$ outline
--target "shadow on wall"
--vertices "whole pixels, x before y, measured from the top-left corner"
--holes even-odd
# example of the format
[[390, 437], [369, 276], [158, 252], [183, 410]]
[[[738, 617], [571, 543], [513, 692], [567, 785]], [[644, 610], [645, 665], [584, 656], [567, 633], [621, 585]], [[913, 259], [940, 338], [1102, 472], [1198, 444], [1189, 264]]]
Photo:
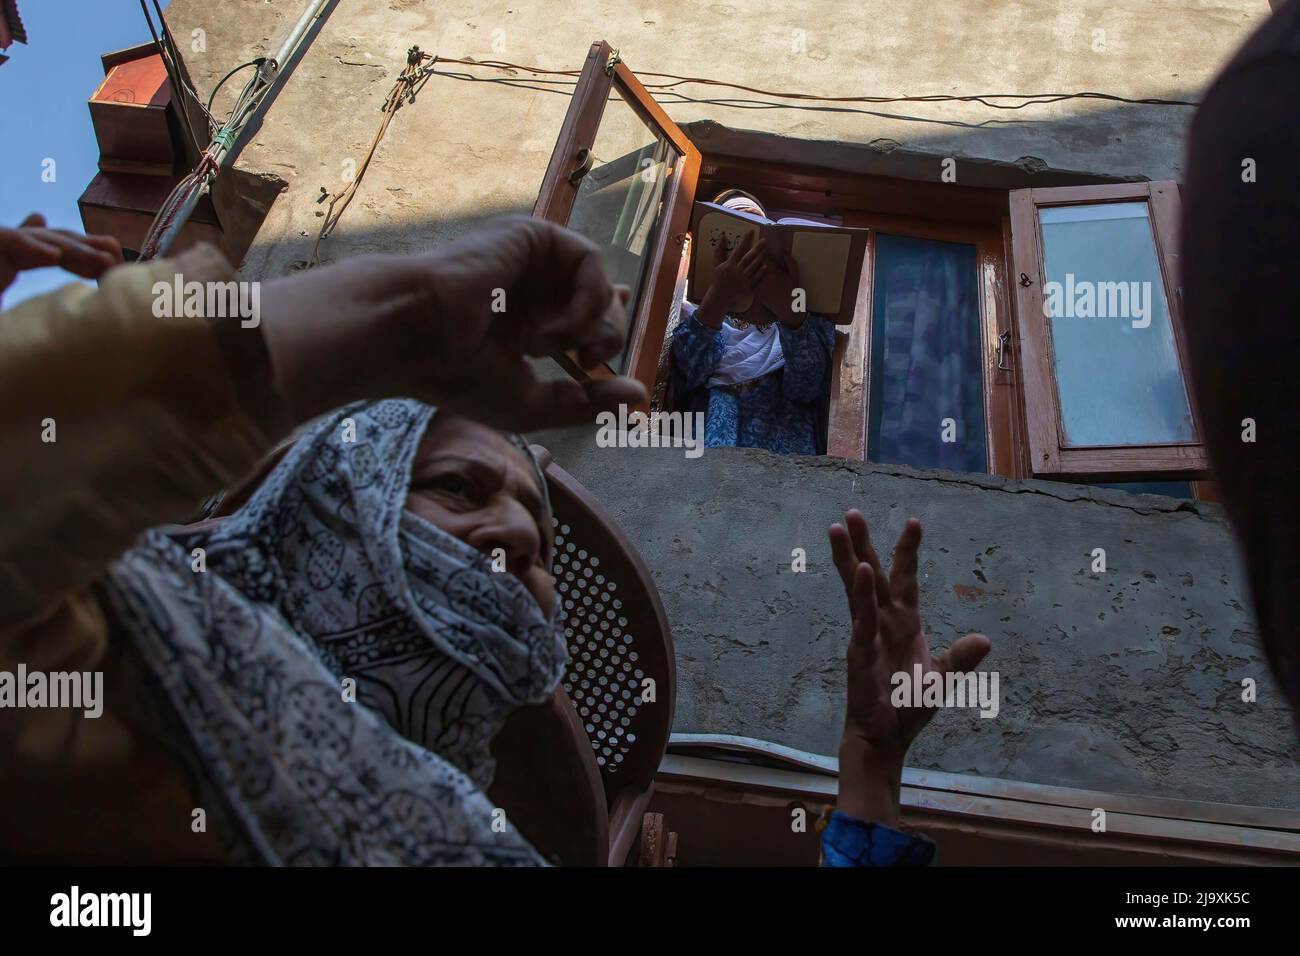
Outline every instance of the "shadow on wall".
[[[343, 218], [334, 232], [320, 244], [321, 266], [339, 262], [356, 256], [380, 253], [391, 254], [418, 254], [435, 250], [459, 236], [472, 231], [495, 218], [508, 215], [531, 215], [531, 206], [499, 206], [484, 209], [474, 214], [463, 216], [405, 219], [383, 228], [350, 229], [347, 217]], [[305, 268], [324, 218], [325, 204], [314, 206], [310, 220], [294, 223], [295, 231], [287, 236], [260, 235], [245, 258], [245, 269], [256, 277], [268, 278]]]
[[[779, 456], [752, 449], [709, 449], [700, 459], [685, 459], [680, 449], [597, 448], [593, 428], [535, 435], [607, 508], [635, 544], [654, 576], [672, 627], [678, 667], [677, 732], [734, 733], [834, 756], [842, 724], [848, 623], [843, 588], [829, 560], [826, 527], [853, 506], [867, 514], [878, 547], [886, 554], [909, 515], [925, 525], [919, 574], [923, 626], [935, 650], [972, 631], [988, 634], [994, 647], [980, 670], [999, 674], [998, 711], [986, 719], [971, 707], [942, 710], [912, 748], [909, 766], [1095, 790], [1252, 805], [1300, 807], [1300, 774], [1290, 713], [1260, 650], [1230, 532], [1217, 507], [1042, 481], [1018, 481], [818, 457]], [[1096, 548], [1105, 549], [1105, 572], [1095, 571]], [[1247, 678], [1258, 696], [1243, 696]]]
[[[263, 119], [284, 87], [291, 82], [305, 55], [338, 6], [339, 0], [329, 0], [304, 33], [297, 54], [281, 65], [273, 85], [264, 98], [262, 112], [251, 119], [233, 145], [220, 175], [212, 183], [211, 198], [229, 248], [246, 259], [275, 200], [288, 186], [284, 179], [271, 172], [249, 172], [235, 167], [244, 147], [255, 139], [262, 129]], [[202, 105], [193, 97], [184, 97], [179, 102], [186, 112], [190, 127], [198, 132], [210, 128]], [[178, 63], [183, 82], [191, 88], [196, 88], [186, 58], [181, 56]], [[277, 42], [281, 42], [302, 11], [295, 11], [276, 34]], [[191, 165], [196, 165], [198, 159], [188, 138], [183, 138]], [[268, 49], [266, 55], [273, 56], [278, 50]]]
[[[1112, 104], [1084, 115], [1043, 120], [1026, 119], [1029, 110], [1017, 111], [1015, 119], [998, 118], [997, 122], [1033, 129], [1034, 137], [1046, 143], [1061, 140], [1077, 144], [1080, 160], [1074, 170], [1054, 169], [1030, 154], [1008, 163], [967, 154], [945, 134], [945, 153], [927, 151], [931, 138], [921, 134], [903, 145], [890, 141], [851, 143], [800, 139], [725, 126], [713, 121], [696, 121], [683, 127], [704, 152], [733, 156], [753, 156], [768, 161], [809, 163], [844, 172], [942, 183], [940, 159], [953, 154], [958, 160], [958, 179], [962, 186], [1013, 189], [1148, 179], [1142, 170], [1101, 170], [1089, 161], [1112, 140], [1149, 125], [1168, 128], [1170, 115], [1179, 117], [1170, 131], [1178, 134], [1166, 149], [1181, 162], [1183, 136], [1193, 110], [1186, 108]], [[530, 214], [535, 195], [527, 195], [513, 205], [499, 205], [460, 215], [411, 217], [381, 228], [359, 228], [345, 215], [335, 232], [322, 244], [322, 263], [378, 252], [422, 253], [469, 230], [496, 215], [508, 213]], [[293, 222], [284, 235], [258, 234], [246, 258], [247, 270], [256, 277], [268, 277], [301, 268], [307, 261], [325, 213], [325, 204], [314, 204], [310, 218]], [[248, 171], [238, 188], [228, 189], [227, 209], [242, 203], [264, 217], [273, 194], [266, 190], [267, 183], [278, 189], [281, 181], [269, 171]], [[569, 97], [573, 81], [543, 84], [516, 78], [439, 72], [430, 79], [455, 84], [493, 83]], [[974, 150], [988, 137], [986, 131], [973, 127], [962, 137]], [[376, 199], [363, 180], [357, 199]], [[493, 170], [489, 167], [475, 169], [473, 176], [492, 177]], [[316, 187], [304, 179], [292, 187], [308, 192]], [[401, 127], [394, 127], [389, 136], [402, 136]], [[448, 172], [435, 166], [429, 172]]]
[[[1193, 111], [1190, 107], [1127, 104], [1098, 99], [1079, 100], [1076, 114], [1036, 119], [1042, 108], [1031, 105], [1018, 110], [973, 107], [969, 104], [832, 104], [782, 101], [755, 94], [695, 86], [679, 86], [669, 90], [652, 90], [671, 114], [676, 106], [705, 106], [734, 125], [725, 125], [712, 118], [683, 123], [683, 128], [705, 153], [814, 164], [845, 172], [942, 183], [942, 158], [955, 157], [959, 185], [1003, 189], [1164, 178], [1182, 162], [1183, 140]], [[460, 205], [452, 216], [407, 217], [388, 227], [357, 229], [347, 215], [323, 247], [322, 262], [370, 252], [419, 252], [462, 233], [492, 214], [509, 211], [529, 214], [535, 194], [530, 191], [511, 204], [470, 212]], [[571, 77], [534, 76], [482, 66], [439, 62], [421, 94], [467, 114], [467, 139], [510, 138], [507, 129], [472, 129], [472, 111], [466, 104], [481, 83], [496, 89], [519, 89], [519, 120], [526, 126], [535, 93], [568, 102], [577, 81]], [[912, 121], [916, 132], [903, 143], [882, 139], [855, 142], [803, 139], [744, 129], [751, 115], [773, 110], [806, 112], [812, 117], [828, 112], [863, 113], [865, 138], [871, 116]], [[306, 203], [320, 184], [300, 178], [293, 183], [298, 214], [281, 235], [259, 235], [246, 260], [251, 273], [262, 276], [280, 275], [306, 263], [326, 206]], [[515, 171], [483, 164], [467, 169], [453, 144], [431, 143], [418, 172], [435, 180], [453, 175], [461, 182], [492, 184], [518, 178]], [[1148, 144], [1145, 168], [1107, 168], [1108, 146], [1137, 142]], [[362, 183], [357, 199], [383, 214], [386, 197]], [[1060, 156], [1063, 148], [1073, 160], [1067, 168], [1050, 168], [1036, 153]], [[1013, 160], [994, 160], [987, 156], [994, 142], [1015, 144], [998, 150], [1003, 157], [1025, 151]], [[273, 182], [273, 171], [246, 167], [252, 181]], [[391, 139], [415, 134], [400, 118], [387, 135]], [[1164, 98], [1194, 101], [1194, 93], [1181, 89]], [[259, 213], [266, 212], [265, 194], [248, 200]], [[372, 94], [377, 108], [388, 91], [386, 82]], [[960, 119], [919, 115], [944, 108]], [[381, 166], [386, 162], [381, 152], [374, 161]], [[536, 187], [540, 187], [543, 169], [538, 169]], [[402, 64], [389, 64], [394, 76]], [[561, 122], [557, 118], [554, 133], [558, 138]]]

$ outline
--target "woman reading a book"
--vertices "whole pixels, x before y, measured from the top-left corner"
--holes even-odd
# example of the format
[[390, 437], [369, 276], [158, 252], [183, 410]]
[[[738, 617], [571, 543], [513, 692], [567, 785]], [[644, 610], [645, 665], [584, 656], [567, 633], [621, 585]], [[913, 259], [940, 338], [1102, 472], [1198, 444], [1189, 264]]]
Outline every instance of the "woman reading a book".
[[[729, 251], [721, 241], [715, 248], [715, 266], [711, 284], [699, 303], [683, 302], [682, 319], [672, 335], [673, 396], [676, 410], [706, 413], [705, 447], [756, 447], [783, 454], [825, 454], [830, 361], [834, 342], [834, 325], [822, 317], [801, 311], [796, 263], [787, 255], [782, 266], [774, 262], [762, 238], [747, 236]], [[739, 190], [727, 190], [713, 200], [724, 207], [766, 217], [758, 199]], [[744, 321], [734, 314], [742, 302], [753, 300]]]

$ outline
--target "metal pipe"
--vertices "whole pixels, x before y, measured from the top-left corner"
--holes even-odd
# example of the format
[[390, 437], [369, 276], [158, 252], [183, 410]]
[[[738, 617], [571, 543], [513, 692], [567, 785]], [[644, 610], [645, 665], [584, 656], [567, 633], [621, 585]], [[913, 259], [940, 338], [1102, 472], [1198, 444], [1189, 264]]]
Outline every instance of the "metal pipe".
[[277, 52], [273, 60], [277, 75], [281, 65], [288, 62], [301, 38], [309, 29], [312, 22], [319, 16], [328, 0], [313, 0], [305, 10]]
[[[320, 17], [330, 0], [311, 0], [272, 59], [267, 61], [266, 87], [253, 110], [237, 129], [219, 131], [208, 150], [215, 167], [206, 173], [199, 188], [192, 192], [160, 235], [155, 256], [164, 256], [173, 244], [200, 201], [208, 192], [213, 178], [227, 165], [235, 142], [241, 130], [264, 113], [271, 103], [269, 89], [278, 79], [283, 65], [288, 63], [297, 52], [298, 47], [316, 19]], [[183, 102], [177, 105], [183, 110], [187, 107]]]

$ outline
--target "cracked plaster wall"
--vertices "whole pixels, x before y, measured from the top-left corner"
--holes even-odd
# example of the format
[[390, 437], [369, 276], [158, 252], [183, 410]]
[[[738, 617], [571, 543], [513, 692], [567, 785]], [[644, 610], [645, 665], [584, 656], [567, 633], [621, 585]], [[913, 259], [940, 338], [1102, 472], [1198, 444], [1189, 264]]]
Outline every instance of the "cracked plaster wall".
[[[634, 542], [656, 578], [673, 630], [680, 682], [675, 730], [743, 734], [833, 756], [842, 720], [847, 614], [842, 588], [830, 562], [824, 529], [852, 506], [867, 514], [878, 549], [887, 554], [907, 517], [916, 515], [925, 525], [920, 568], [922, 618], [935, 646], [974, 630], [990, 635], [994, 649], [984, 666], [1000, 673], [1000, 713], [988, 720], [971, 711], [942, 710], [916, 743], [908, 760], [912, 766], [1064, 786], [1220, 802], [1300, 807], [1294, 726], [1262, 658], [1232, 540], [1218, 506], [1042, 481], [1020, 481], [820, 458], [783, 457], [753, 450], [711, 449], [695, 461], [672, 449], [599, 449], [590, 431], [570, 430], [537, 436], [606, 506]], [[1258, 684], [1258, 702], [1243, 703], [1241, 680], [1250, 677]], [[791, 572], [791, 551], [806, 549], [807, 572]], [[1105, 548], [1107, 572], [1092, 574], [1092, 551]]]

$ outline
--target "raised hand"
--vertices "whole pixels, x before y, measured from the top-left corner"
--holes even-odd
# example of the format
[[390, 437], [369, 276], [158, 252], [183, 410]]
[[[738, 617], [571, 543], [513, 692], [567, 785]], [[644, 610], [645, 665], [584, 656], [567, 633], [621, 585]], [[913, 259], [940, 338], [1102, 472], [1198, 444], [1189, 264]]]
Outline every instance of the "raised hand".
[[496, 427], [521, 431], [591, 422], [600, 410], [645, 401], [645, 387], [626, 377], [542, 380], [527, 359], [573, 349], [587, 368], [613, 356], [624, 346], [628, 290], [610, 283], [598, 248], [582, 236], [543, 220], [516, 216], [500, 218], [427, 255], [360, 257], [269, 283], [264, 291], [262, 313], [273, 362], [296, 418], [308, 417], [357, 398], [403, 395], [426, 400]]
[[848, 511], [843, 524], [833, 524], [828, 531], [833, 561], [845, 588], [854, 627], [847, 655], [847, 705], [840, 754], [840, 809], [856, 818], [893, 824], [898, 818], [898, 794], [903, 763], [908, 747], [935, 712], [929, 707], [895, 707], [891, 702], [892, 675], [902, 672], [911, 676], [917, 663], [923, 673], [973, 670], [991, 649], [986, 636], [974, 633], [961, 638], [942, 654], [932, 655], [922, 630], [918, 604], [917, 567], [922, 531], [919, 520], [909, 519], [896, 544], [889, 574], [885, 573], [871, 541], [866, 520], [856, 509]]
[[16, 228], [0, 228], [0, 295], [14, 282], [19, 272], [43, 267], [60, 266], [67, 271], [84, 278], [97, 279], [110, 268], [123, 262], [123, 252], [117, 240], [109, 236], [83, 235], [74, 231], [48, 228], [43, 216], [33, 212]]

